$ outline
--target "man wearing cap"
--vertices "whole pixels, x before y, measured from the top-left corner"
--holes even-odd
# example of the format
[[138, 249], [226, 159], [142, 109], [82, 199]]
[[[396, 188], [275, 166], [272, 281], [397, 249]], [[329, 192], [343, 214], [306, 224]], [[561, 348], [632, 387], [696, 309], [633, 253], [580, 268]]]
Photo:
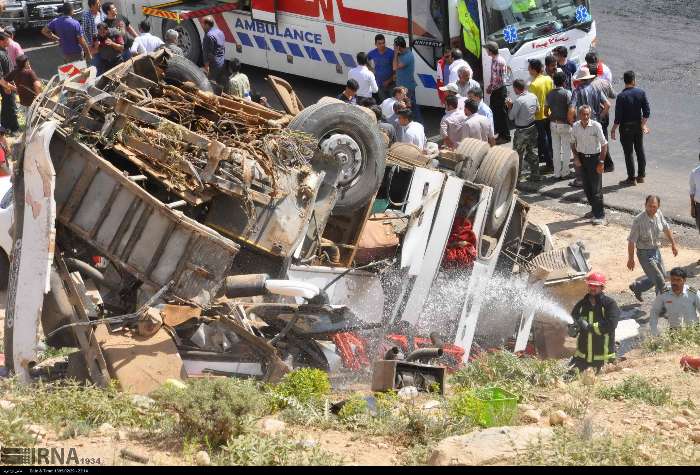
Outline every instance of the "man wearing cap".
[[650, 313], [650, 328], [653, 336], [658, 336], [658, 319], [662, 317], [667, 319], [669, 328], [673, 330], [681, 328], [685, 325], [690, 325], [698, 322], [698, 312], [700, 312], [700, 297], [696, 289], [686, 285], [687, 273], [683, 268], [677, 267], [670, 271], [671, 288], [658, 295], [654, 301]]
[[485, 93], [490, 94], [490, 105], [494, 115], [494, 131], [497, 135], [496, 144], [502, 144], [510, 142], [510, 133], [508, 125], [508, 117], [505, 104], [505, 100], [508, 94], [506, 85], [507, 63], [499, 53], [498, 44], [492, 41], [488, 41], [484, 46], [488, 55], [491, 59], [491, 72], [490, 81]]
[[572, 372], [583, 371], [588, 368], [593, 368], [598, 372], [605, 363], [612, 362], [615, 358], [615, 332], [620, 315], [620, 310], [616, 302], [610, 297], [604, 294], [606, 279], [602, 273], [593, 272], [587, 276], [588, 292], [574, 307], [571, 313], [574, 323], [568, 327], [570, 337], [577, 337], [577, 349], [569, 364]]
[[459, 94], [459, 88], [457, 83], [450, 83], [440, 88], [440, 90], [446, 93], [446, 97], [452, 96], [456, 96], [459, 102], [458, 109], [462, 110], [464, 106], [464, 102], [465, 102], [467, 98]]
[[513, 138], [513, 148], [518, 153], [519, 159], [519, 170], [522, 174], [523, 164], [524, 160], [530, 165], [530, 175], [528, 180], [535, 182], [540, 181], [538, 156], [534, 149], [537, 147], [537, 130], [535, 126], [535, 114], [540, 106], [537, 97], [526, 90], [524, 80], [518, 79], [513, 82], [513, 90], [516, 96], [515, 100], [506, 99], [506, 106], [509, 111], [509, 119], [513, 121], [515, 126], [515, 130]]
[[[583, 68], [578, 71], [574, 77], [575, 82], [578, 82], [578, 87], [573, 91], [568, 116], [569, 123], [573, 124], [576, 118], [578, 108], [584, 105], [589, 106], [591, 111], [591, 120], [599, 122], [601, 114], [609, 112], [610, 104], [599, 89], [592, 86], [592, 80], [596, 77], [589, 72], [587, 68]], [[583, 187], [581, 170], [574, 161], [576, 177], [569, 185], [575, 187]]]
[[458, 109], [459, 101], [457, 95], [451, 95], [446, 97], [446, 112], [441, 121], [440, 126], [440, 133], [443, 139], [444, 146], [450, 149], [455, 149], [458, 145], [462, 138], [461, 133], [462, 125], [466, 117], [463, 110]]

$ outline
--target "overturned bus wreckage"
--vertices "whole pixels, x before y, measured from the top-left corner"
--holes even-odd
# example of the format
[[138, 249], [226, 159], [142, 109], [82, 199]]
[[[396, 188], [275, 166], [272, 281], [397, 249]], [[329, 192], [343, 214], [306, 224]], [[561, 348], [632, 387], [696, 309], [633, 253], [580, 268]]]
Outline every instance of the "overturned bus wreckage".
[[[286, 114], [241, 99], [210, 94], [204, 76], [183, 58], [162, 51], [137, 57], [90, 81], [53, 79], [28, 111], [28, 125], [14, 178], [14, 239], [4, 334], [7, 364], [24, 382], [35, 378], [39, 327], [48, 346], [79, 349], [69, 359], [68, 374], [79, 372], [99, 385], [115, 378], [124, 390], [148, 394], [165, 380], [205, 374], [257, 377], [274, 382], [294, 367], [311, 366], [329, 371], [366, 369], [398, 348], [408, 357], [386, 364], [383, 388], [420, 380], [424, 388], [444, 382], [444, 374], [434, 364], [455, 367], [469, 360], [482, 308], [484, 289], [495, 270], [510, 273], [537, 254], [530, 247], [524, 259], [527, 205], [514, 195], [518, 163], [512, 151], [466, 140], [458, 152], [457, 170], [437, 169], [427, 161], [419, 163], [387, 145], [372, 116], [358, 107], [325, 100], [304, 109], [299, 100]], [[436, 315], [430, 298], [438, 297], [445, 277], [461, 282], [451, 307]], [[505, 333], [526, 342], [531, 328], [515, 323]], [[441, 337], [419, 337], [437, 330]]]

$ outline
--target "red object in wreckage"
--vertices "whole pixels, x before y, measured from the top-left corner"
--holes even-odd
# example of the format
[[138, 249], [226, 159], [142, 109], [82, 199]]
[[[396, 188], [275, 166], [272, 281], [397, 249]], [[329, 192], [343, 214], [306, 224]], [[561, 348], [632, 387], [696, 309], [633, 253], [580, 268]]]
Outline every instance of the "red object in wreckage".
[[693, 357], [685, 355], [680, 360], [680, 364], [683, 369], [687, 371], [690, 370], [696, 371], [700, 371], [700, 357]]
[[341, 357], [344, 366], [352, 370], [357, 370], [370, 364], [369, 358], [367, 357], [366, 346], [366, 342], [355, 334], [347, 332], [334, 334], [332, 339]]
[[451, 233], [448, 239], [447, 248], [443, 260], [443, 266], [448, 268], [471, 267], [477, 256], [476, 246], [477, 242], [477, 238], [472, 228], [472, 224], [470, 220], [466, 218], [456, 218], [453, 224]]

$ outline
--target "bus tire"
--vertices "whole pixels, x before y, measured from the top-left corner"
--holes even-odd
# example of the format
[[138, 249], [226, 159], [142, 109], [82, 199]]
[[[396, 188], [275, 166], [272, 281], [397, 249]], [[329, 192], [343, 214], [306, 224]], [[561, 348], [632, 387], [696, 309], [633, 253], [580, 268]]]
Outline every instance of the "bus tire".
[[181, 21], [179, 24], [173, 20], [164, 20], [162, 23], [162, 38], [165, 38], [165, 34], [167, 30], [172, 29], [178, 32], [179, 35], [178, 44], [182, 49], [185, 57], [194, 63], [199, 64], [201, 57], [201, 42], [199, 33], [192, 20]]
[[468, 138], [464, 138], [455, 151], [455, 154], [460, 163], [457, 165], [456, 172], [459, 177], [468, 181], [474, 181], [478, 170], [485, 157], [491, 148], [488, 143], [478, 139]]
[[517, 152], [508, 148], [496, 146], [491, 148], [483, 160], [474, 180], [475, 183], [489, 186], [494, 189], [484, 230], [489, 236], [496, 236], [501, 229], [508, 214], [510, 206], [514, 197], [514, 192], [518, 178], [518, 168], [519, 164]]
[[177, 85], [187, 82], [191, 82], [195, 84], [200, 91], [207, 92], [213, 92], [212, 85], [204, 72], [191, 61], [183, 56], [174, 55], [167, 61], [167, 69], [165, 75], [165, 81]]
[[[301, 111], [289, 124], [290, 129], [309, 133], [319, 139], [319, 145], [331, 136], [338, 134], [347, 135], [352, 141], [351, 145], [359, 150], [359, 160], [349, 160], [344, 169], [341, 165], [340, 178], [337, 186], [338, 192], [338, 199], [333, 210], [334, 215], [347, 215], [355, 213], [370, 202], [378, 190], [384, 175], [386, 155], [386, 144], [375, 121], [358, 107], [342, 103], [323, 103], [313, 105]], [[340, 144], [340, 149], [348, 146]]]

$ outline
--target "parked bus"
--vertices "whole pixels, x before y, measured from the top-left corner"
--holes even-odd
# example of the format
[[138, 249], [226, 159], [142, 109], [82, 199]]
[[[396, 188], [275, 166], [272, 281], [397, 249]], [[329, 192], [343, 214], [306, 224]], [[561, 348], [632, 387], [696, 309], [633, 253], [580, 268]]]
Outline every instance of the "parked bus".
[[348, 70], [355, 66], [356, 53], [373, 49], [375, 34], [384, 33], [389, 46], [397, 36], [407, 37], [416, 56], [417, 102], [430, 106], [439, 106], [436, 71], [438, 61], [447, 47], [460, 46], [472, 64], [477, 79], [489, 82], [490, 60], [480, 46], [487, 41], [496, 41], [511, 71], [510, 79], [527, 78], [527, 61], [532, 58], [542, 58], [556, 46], [565, 45], [570, 51], [570, 59], [579, 64], [595, 42], [596, 28], [587, 0], [242, 0], [213, 0], [177, 1], [161, 4], [148, 0], [116, 0], [118, 10], [134, 23], [150, 16], [153, 33], [163, 33], [171, 27], [179, 32], [181, 45], [187, 56], [196, 63], [201, 59], [202, 18], [211, 14], [226, 37], [226, 59], [238, 58], [245, 64], [340, 84], [346, 83]]

